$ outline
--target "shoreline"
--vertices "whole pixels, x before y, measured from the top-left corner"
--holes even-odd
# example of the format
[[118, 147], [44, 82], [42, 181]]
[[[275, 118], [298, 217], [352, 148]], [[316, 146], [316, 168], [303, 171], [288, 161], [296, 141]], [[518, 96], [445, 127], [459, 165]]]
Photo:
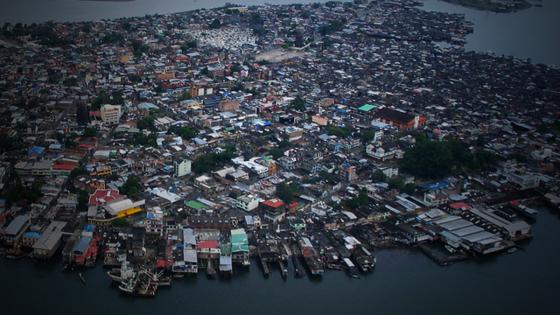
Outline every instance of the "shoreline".
[[510, 1], [511, 5], [497, 3], [490, 0], [440, 0], [442, 1], [461, 6], [476, 9], [482, 11], [487, 11], [497, 13], [513, 13], [528, 9], [533, 6], [529, 1], [525, 0], [520, 0]]

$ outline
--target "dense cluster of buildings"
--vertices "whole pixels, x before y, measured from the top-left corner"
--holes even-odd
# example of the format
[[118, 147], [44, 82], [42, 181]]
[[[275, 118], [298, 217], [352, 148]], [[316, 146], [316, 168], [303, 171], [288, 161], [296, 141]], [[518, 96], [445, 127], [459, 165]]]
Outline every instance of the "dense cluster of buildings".
[[[316, 277], [327, 269], [345, 269], [353, 276], [374, 268], [374, 249], [395, 246], [417, 247], [442, 264], [470, 257], [509, 250], [531, 235], [531, 224], [537, 215], [533, 205], [547, 204], [558, 209], [558, 106], [560, 99], [560, 71], [523, 60], [464, 51], [464, 36], [473, 30], [462, 16], [420, 10], [413, 0], [237, 7], [93, 22], [8, 25], [1, 32], [8, 47], [0, 47], [0, 132], [2, 139], [1, 164], [0, 235], [6, 257], [50, 258], [60, 249], [65, 266], [93, 266], [101, 255], [106, 266], [121, 267], [123, 292], [131, 292], [146, 283], [142, 292], [155, 292], [148, 279], [133, 283], [123, 278], [129, 269], [148, 268], [179, 276], [204, 270], [209, 276], [234, 274], [237, 268], [248, 268], [251, 257], [256, 257], [266, 275], [276, 265], [285, 276], [290, 268], [299, 276], [306, 269]], [[425, 141], [440, 149], [444, 143], [457, 146], [419, 154], [429, 174], [406, 162]], [[450, 159], [456, 163], [445, 172], [437, 168]]]

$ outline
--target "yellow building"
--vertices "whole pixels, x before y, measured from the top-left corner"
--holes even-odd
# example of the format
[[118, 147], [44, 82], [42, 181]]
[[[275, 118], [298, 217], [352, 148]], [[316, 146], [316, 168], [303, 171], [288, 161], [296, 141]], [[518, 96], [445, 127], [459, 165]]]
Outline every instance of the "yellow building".
[[112, 124], [118, 124], [121, 116], [122, 114], [122, 109], [120, 105], [114, 105], [106, 104], [101, 106], [100, 111], [101, 118], [105, 123]]

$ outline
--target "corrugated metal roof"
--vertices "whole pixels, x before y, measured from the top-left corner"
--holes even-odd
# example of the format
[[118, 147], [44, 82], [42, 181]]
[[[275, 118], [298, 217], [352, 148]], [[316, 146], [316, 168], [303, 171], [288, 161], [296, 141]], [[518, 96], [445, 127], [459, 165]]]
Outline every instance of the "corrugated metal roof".
[[22, 229], [29, 221], [29, 217], [21, 215], [19, 216], [18, 216], [13, 220], [12, 221], [5, 230], [5, 234], [10, 236], [14, 236], [18, 234]]

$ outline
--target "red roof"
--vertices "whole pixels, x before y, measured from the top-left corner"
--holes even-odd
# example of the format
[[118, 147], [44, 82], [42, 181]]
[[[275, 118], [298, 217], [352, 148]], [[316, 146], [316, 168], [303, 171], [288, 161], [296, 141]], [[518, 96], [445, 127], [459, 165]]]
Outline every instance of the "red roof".
[[454, 209], [468, 209], [472, 207], [467, 203], [463, 202], [458, 202], [450, 204], [450, 207]]
[[270, 207], [274, 208], [278, 208], [286, 205], [285, 204], [281, 199], [276, 199], [278, 198], [274, 199], [267, 200], [261, 203], [263, 204]]
[[216, 240], [204, 240], [206, 241], [202, 241], [198, 242], [198, 248], [219, 248], [219, 242]]
[[168, 266], [169, 265], [167, 260], [165, 259], [157, 259], [156, 264], [156, 268], [161, 269], [167, 268]]
[[58, 170], [72, 170], [78, 167], [77, 166], [77, 165], [73, 163], [56, 163], [53, 165], [53, 169]]
[[99, 206], [104, 204], [115, 200], [120, 199], [123, 197], [117, 189], [97, 189], [94, 193], [90, 195], [89, 200], [89, 205], [92, 205]]
[[177, 61], [187, 61], [189, 58], [187, 56], [183, 55], [178, 55], [176, 58]]

